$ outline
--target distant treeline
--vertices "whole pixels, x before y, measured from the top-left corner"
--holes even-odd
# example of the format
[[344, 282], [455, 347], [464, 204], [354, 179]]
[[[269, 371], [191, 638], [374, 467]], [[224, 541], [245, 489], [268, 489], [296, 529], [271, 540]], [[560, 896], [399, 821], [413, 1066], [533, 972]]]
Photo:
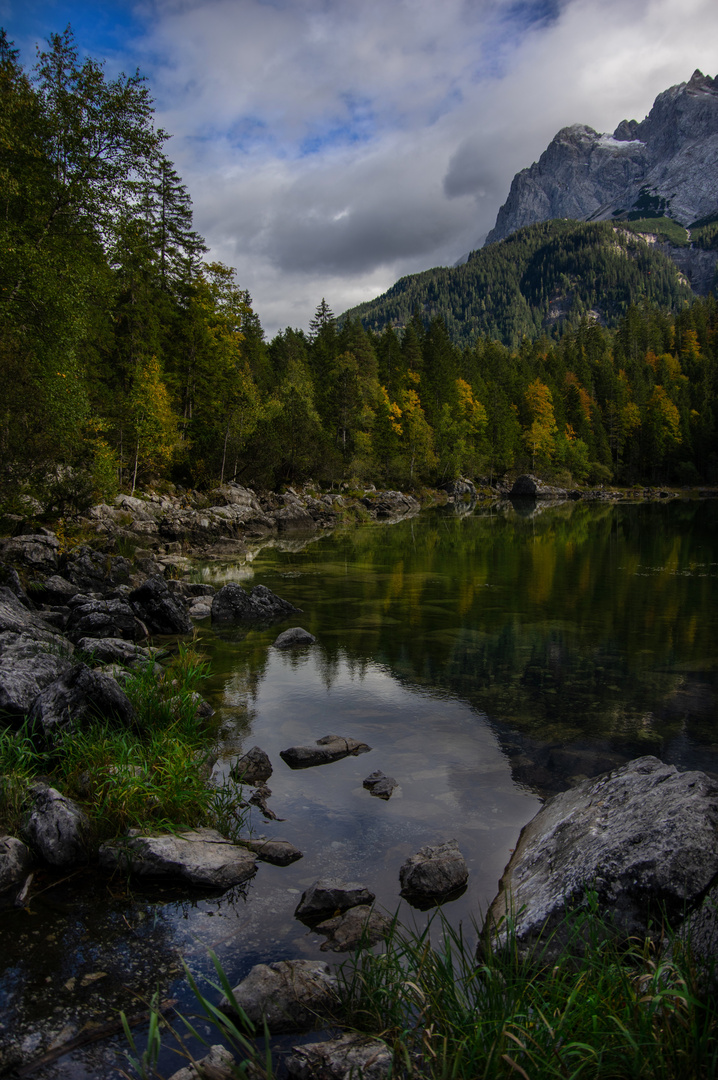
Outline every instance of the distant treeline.
[[[193, 229], [188, 193], [163, 150], [166, 134], [155, 128], [150, 92], [138, 74], [109, 81], [98, 63], [79, 59], [70, 31], [52, 38], [29, 74], [4, 34], [0, 38], [0, 233], [3, 255], [0, 265], [0, 495], [5, 510], [27, 506], [25, 495], [64, 510], [157, 480], [206, 487], [228, 479], [270, 487], [312, 479], [321, 484], [353, 478], [399, 487], [441, 483], [461, 475], [483, 478], [526, 467], [568, 481], [716, 480], [717, 310], [713, 298], [687, 303], [674, 274], [656, 275], [654, 302], [627, 306], [612, 330], [587, 317], [550, 339], [534, 323], [516, 348], [500, 343], [498, 330], [462, 345], [441, 318], [409, 313], [403, 330], [368, 331], [356, 317], [338, 321], [322, 300], [306, 333], [288, 328], [267, 343], [250, 299], [226, 265], [203, 262], [204, 242]], [[534, 264], [530, 282], [537, 295], [550, 290], [557, 263]], [[614, 295], [609, 263], [596, 269], [595, 297]], [[556, 241], [568, 281], [576, 253]], [[615, 236], [611, 231], [619, 262], [634, 265]], [[511, 317], [512, 297], [506, 292], [506, 319]]]

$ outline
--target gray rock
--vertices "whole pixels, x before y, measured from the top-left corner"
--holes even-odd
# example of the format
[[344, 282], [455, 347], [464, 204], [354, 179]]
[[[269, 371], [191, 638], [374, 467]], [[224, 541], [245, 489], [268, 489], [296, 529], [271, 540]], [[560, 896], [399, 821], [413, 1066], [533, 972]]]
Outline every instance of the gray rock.
[[321, 951], [350, 952], [360, 947], [372, 947], [388, 936], [393, 924], [393, 920], [379, 912], [369, 905], [363, 904], [352, 908], [339, 915], [319, 923], [314, 929], [329, 939], [321, 945]]
[[172, 595], [164, 578], [159, 576], [149, 578], [129, 595], [129, 601], [135, 614], [145, 623], [151, 633], [162, 634], [189, 634], [192, 630], [192, 624], [185, 610]]
[[718, 885], [714, 885], [708, 892], [698, 908], [678, 926], [676, 933], [676, 943], [671, 943], [666, 952], [669, 957], [675, 952], [676, 944], [689, 949], [696, 965], [703, 975], [707, 975], [713, 989], [717, 989], [718, 979]]
[[147, 628], [137, 616], [126, 599], [120, 598], [105, 600], [88, 597], [79, 593], [70, 604], [71, 610], [66, 632], [72, 640], [77, 641], [84, 637], [97, 638], [121, 638], [135, 642], [147, 638]]
[[53, 629], [38, 613], [28, 611], [19, 598], [8, 586], [0, 586], [0, 632], [9, 631], [17, 633], [27, 632], [33, 634], [37, 631], [49, 632]]
[[74, 666], [59, 679], [47, 686], [36, 699], [29, 714], [29, 721], [47, 737], [54, 738], [58, 733], [90, 718], [111, 719], [125, 726], [133, 725], [135, 718], [134, 710], [128, 698], [114, 679], [97, 671], [93, 671], [84, 664]]
[[413, 496], [396, 491], [385, 490], [365, 497], [360, 500], [372, 517], [379, 519], [397, 519], [409, 516], [418, 512], [420, 508], [420, 502]]
[[65, 578], [57, 574], [49, 577], [42, 583], [42, 587], [36, 594], [42, 603], [60, 605], [64, 604], [80, 591], [77, 585], [73, 584]]
[[286, 1062], [288, 1080], [386, 1080], [393, 1075], [393, 1055], [389, 1047], [381, 1040], [365, 1034], [345, 1034], [337, 1038], [323, 1042], [307, 1043], [293, 1047], [293, 1053]]
[[279, 635], [273, 643], [274, 647], [280, 649], [287, 649], [302, 646], [312, 645], [316, 642], [316, 638], [310, 633], [302, 628], [298, 627], [288, 629]]
[[199, 828], [175, 834], [143, 835], [137, 830], [131, 830], [127, 837], [121, 840], [102, 845], [99, 855], [100, 866], [109, 870], [120, 869], [144, 878], [176, 879], [195, 886], [224, 890], [247, 881], [256, 872], [257, 864], [253, 854], [223, 837], [215, 829]]
[[[190, 1064], [172, 1074], [169, 1080], [229, 1080], [238, 1074], [233, 1070], [235, 1058], [227, 1048], [219, 1043], [210, 1047], [209, 1052], [195, 1064]], [[250, 1078], [252, 1074], [250, 1070], [247, 1074]]]
[[129, 667], [144, 667], [152, 661], [152, 653], [150, 649], [138, 645], [123, 638], [99, 638], [88, 637], [77, 640], [77, 648], [90, 655], [97, 661], [104, 664], [119, 664]]
[[643, 757], [553, 797], [522, 831], [487, 917], [486, 928], [494, 948], [505, 943], [504, 917], [512, 915], [520, 951], [529, 956], [540, 941], [548, 956], [555, 956], [567, 943], [571, 928], [565, 912], [585, 908], [588, 891], [595, 891], [601, 913], [611, 916], [619, 936], [637, 935], [641, 938], [659, 928], [664, 915], [673, 926], [701, 899], [718, 872], [718, 783], [699, 772], [682, 772], [651, 757]]
[[271, 777], [273, 770], [269, 757], [260, 747], [255, 746], [232, 765], [230, 772], [232, 779], [239, 783], [253, 784], [259, 782], [265, 782]]
[[128, 560], [120, 556], [109, 556], [86, 546], [82, 546], [68, 555], [64, 575], [73, 584], [85, 592], [105, 592], [114, 586], [129, 584], [132, 567]]
[[371, 747], [366, 744], [353, 739], [333, 735], [329, 735], [319, 739], [314, 746], [294, 746], [280, 752], [280, 756], [291, 768], [296, 769], [311, 767], [333, 762], [349, 756], [356, 756], [370, 751]]
[[602, 135], [581, 123], [560, 130], [537, 163], [515, 175], [507, 201], [499, 211], [495, 227], [487, 236], [486, 244], [505, 238], [522, 226], [557, 218], [581, 220], [612, 220], [615, 214], [641, 210], [646, 195], [668, 215], [686, 226], [715, 212], [718, 196], [718, 85], [715, 80], [696, 71], [690, 81], [673, 87], [657, 96], [649, 116], [640, 123], [622, 121], [612, 136]]
[[455, 839], [435, 846], [428, 845], [421, 848], [417, 854], [409, 857], [400, 869], [401, 894], [413, 905], [421, 909], [434, 905], [451, 898], [466, 886], [468, 878], [468, 868]]
[[443, 485], [443, 489], [450, 497], [459, 498], [466, 496], [470, 499], [475, 499], [476, 495], [476, 489], [474, 483], [470, 480], [460, 477]]
[[211, 608], [212, 622], [224, 623], [273, 621], [301, 612], [293, 605], [277, 596], [264, 586], [256, 585], [249, 594], [238, 583], [230, 582], [224, 586], [214, 595]]
[[510, 497], [517, 498], [529, 497], [538, 498], [548, 498], [552, 499], [564, 497], [568, 494], [565, 489], [554, 487], [534, 476], [529, 474], [525, 474], [517, 478], [512, 487], [510, 493]]
[[52, 866], [63, 867], [86, 861], [89, 824], [87, 817], [77, 804], [52, 787], [38, 785], [32, 791], [32, 805], [23, 823], [23, 834], [31, 846]]
[[303, 857], [303, 853], [288, 841], [280, 839], [268, 838], [242, 839], [237, 842], [255, 854], [259, 860], [273, 865], [284, 866], [289, 865]]
[[1, 835], [0, 840], [0, 895], [22, 884], [30, 870], [33, 862], [32, 854], [26, 844], [16, 837]]
[[193, 708], [195, 718], [207, 719], [212, 717], [215, 712], [211, 705], [197, 692], [193, 692], [186, 696], [177, 695], [168, 700], [168, 704], [173, 714], [178, 717], [184, 709], [190, 706]]
[[21, 564], [31, 570], [52, 573], [58, 569], [59, 551], [59, 542], [55, 536], [48, 532], [18, 536], [5, 541], [2, 546], [2, 556], [4, 561]]
[[[307, 960], [291, 960], [256, 965], [242, 982], [233, 989], [234, 1001], [259, 1031], [265, 1019], [270, 1033], [304, 1030], [323, 1025], [335, 1015], [339, 1005], [336, 978], [326, 962]], [[225, 996], [218, 1006], [227, 1014], [236, 1015], [234, 1005]]]
[[209, 601], [205, 599], [200, 598], [192, 602], [188, 610], [188, 616], [192, 619], [198, 620], [211, 617], [211, 605]]
[[295, 917], [304, 921], [311, 922], [327, 918], [351, 908], [361, 905], [372, 905], [376, 895], [360, 883], [352, 882], [347, 883], [335, 878], [319, 879], [304, 892], [295, 910]]
[[398, 784], [394, 777], [386, 776], [381, 770], [377, 770], [364, 779], [363, 783], [363, 787], [369, 790], [372, 795], [387, 801]]
[[68, 654], [73, 648], [69, 642], [58, 636], [46, 633], [39, 639], [31, 633], [17, 633], [6, 631], [0, 634], [0, 713], [20, 718], [27, 715], [37, 697], [44, 689], [67, 673], [74, 666]]

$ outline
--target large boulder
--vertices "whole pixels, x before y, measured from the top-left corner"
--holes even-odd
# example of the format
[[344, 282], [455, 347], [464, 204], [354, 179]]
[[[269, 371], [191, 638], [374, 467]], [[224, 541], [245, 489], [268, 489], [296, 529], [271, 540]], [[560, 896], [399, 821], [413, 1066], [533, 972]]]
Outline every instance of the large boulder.
[[37, 613], [29, 611], [11, 588], [6, 585], [0, 587], [0, 632], [9, 631], [17, 633], [27, 632], [33, 634], [51, 631], [52, 627]]
[[74, 666], [59, 679], [47, 686], [36, 699], [29, 714], [29, 721], [34, 728], [51, 740], [63, 731], [92, 718], [112, 720], [126, 726], [133, 724], [135, 719], [134, 710], [128, 698], [114, 678], [91, 669], [83, 663]]
[[221, 588], [215, 595], [212, 601], [211, 612], [212, 621], [219, 623], [254, 622], [271, 621], [284, 618], [301, 612], [291, 604], [272, 593], [266, 586], [256, 585], [249, 593], [235, 582], [230, 582]]
[[64, 575], [73, 585], [85, 592], [99, 591], [104, 592], [118, 585], [125, 585], [129, 584], [132, 568], [131, 563], [126, 558], [119, 556], [110, 556], [83, 545], [68, 555]]
[[438, 845], [426, 845], [407, 859], [400, 869], [401, 894], [415, 907], [424, 909], [452, 898], [465, 888], [468, 878], [468, 868], [456, 840], [451, 840]]
[[506, 918], [512, 918], [519, 950], [528, 956], [539, 946], [549, 958], [559, 954], [571, 937], [571, 922], [566, 913], [586, 909], [589, 893], [596, 894], [600, 912], [612, 919], [617, 935], [644, 937], [660, 930], [664, 918], [674, 926], [700, 902], [718, 873], [718, 782], [699, 772], [682, 772], [647, 755], [553, 797], [524, 828], [499, 885], [499, 892], [488, 912], [486, 930], [494, 949], [506, 943]]
[[151, 650], [136, 644], [123, 638], [97, 638], [88, 637], [79, 639], [76, 644], [78, 649], [92, 656], [95, 661], [105, 664], [120, 664], [132, 668], [145, 667], [152, 661], [153, 655]]
[[339, 1003], [336, 978], [326, 962], [309, 960], [287, 960], [268, 964], [257, 964], [233, 990], [234, 1003], [225, 997], [218, 1006], [227, 1014], [236, 1016], [235, 1003], [259, 1031], [265, 1020], [270, 1033], [305, 1030], [326, 1025], [326, 1021], [336, 1013]]
[[509, 493], [511, 498], [535, 498], [539, 499], [550, 498], [564, 498], [568, 495], [565, 489], [552, 486], [530, 474], [524, 474], [516, 479]]
[[349, 756], [356, 756], [370, 751], [371, 747], [354, 739], [333, 735], [328, 735], [317, 740], [316, 744], [307, 746], [294, 746], [280, 752], [280, 756], [290, 768], [297, 769], [307, 768], [337, 761]]
[[35, 700], [45, 688], [66, 674], [74, 665], [68, 654], [72, 651], [72, 645], [60, 636], [45, 633], [39, 638], [31, 633], [0, 632], [0, 714], [21, 718], [28, 714]]
[[46, 531], [41, 533], [18, 536], [2, 542], [2, 556], [4, 561], [11, 563], [16, 563], [31, 571], [53, 573], [58, 569], [60, 544], [56, 536]]
[[110, 870], [126, 870], [139, 877], [176, 880], [196, 886], [224, 891], [247, 880], [255, 874], [257, 866], [255, 856], [245, 848], [229, 841], [214, 829], [199, 828], [174, 834], [144, 835], [134, 829], [123, 839], [102, 845], [99, 856], [101, 867]]
[[376, 1037], [364, 1034], [348, 1033], [327, 1041], [308, 1043], [293, 1047], [293, 1053], [286, 1062], [288, 1080], [366, 1080], [386, 1080], [393, 1075], [393, 1053], [387, 1044]]
[[147, 628], [137, 616], [126, 599], [120, 597], [106, 600], [89, 597], [84, 594], [79, 594], [70, 601], [70, 613], [66, 630], [68, 636], [75, 642], [84, 637], [99, 638], [123, 638], [130, 641], [138, 641], [147, 637]]
[[33, 860], [32, 855], [27, 845], [18, 838], [6, 835], [0, 835], [0, 895], [22, 884], [31, 868]]
[[129, 595], [129, 601], [135, 613], [149, 629], [151, 633], [162, 634], [188, 634], [192, 632], [192, 624], [185, 610], [172, 595], [164, 578], [158, 575], [149, 578]]
[[88, 818], [77, 804], [52, 787], [37, 785], [32, 791], [32, 804], [23, 823], [23, 834], [32, 848], [36, 850], [45, 861], [54, 867], [67, 867], [87, 860]]

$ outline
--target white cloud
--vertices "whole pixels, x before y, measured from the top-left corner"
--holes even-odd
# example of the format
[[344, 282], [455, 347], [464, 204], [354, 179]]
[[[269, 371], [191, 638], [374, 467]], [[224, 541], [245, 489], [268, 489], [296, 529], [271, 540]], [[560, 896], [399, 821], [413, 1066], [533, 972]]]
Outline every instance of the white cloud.
[[710, 75], [718, 71], [718, 4], [710, 0], [532, 0], [381, 0], [158, 0], [142, 8], [147, 32], [132, 43], [133, 57], [150, 76], [162, 125], [175, 134], [168, 147], [193, 196], [197, 226], [212, 246], [212, 255], [235, 265], [269, 334], [285, 324], [306, 325], [322, 295], [337, 312], [390, 286], [399, 275], [454, 260], [479, 242], [491, 227], [515, 171], [536, 159], [559, 128], [574, 121], [611, 131], [623, 118], [643, 119], [658, 92], [689, 77], [697, 66]]

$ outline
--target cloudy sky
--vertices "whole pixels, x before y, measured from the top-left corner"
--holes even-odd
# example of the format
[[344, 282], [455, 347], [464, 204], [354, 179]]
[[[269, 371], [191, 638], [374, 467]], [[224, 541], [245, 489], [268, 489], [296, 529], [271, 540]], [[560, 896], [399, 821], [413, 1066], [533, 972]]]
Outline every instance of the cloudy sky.
[[695, 69], [718, 75], [718, 2], [714, 0], [135, 0], [0, 0], [0, 20], [30, 66], [37, 42], [71, 24], [81, 51], [106, 59], [108, 72], [142, 70], [155, 96], [158, 123], [173, 135], [167, 147], [193, 198], [196, 226], [211, 245], [211, 256], [236, 267], [239, 285], [249, 290], [268, 336], [285, 326], [306, 326], [322, 296], [336, 313], [384, 291], [401, 275], [448, 263], [482, 244], [517, 170], [534, 162], [559, 128], [578, 121], [609, 132], [624, 118], [643, 119], [660, 90], [689, 79]]

